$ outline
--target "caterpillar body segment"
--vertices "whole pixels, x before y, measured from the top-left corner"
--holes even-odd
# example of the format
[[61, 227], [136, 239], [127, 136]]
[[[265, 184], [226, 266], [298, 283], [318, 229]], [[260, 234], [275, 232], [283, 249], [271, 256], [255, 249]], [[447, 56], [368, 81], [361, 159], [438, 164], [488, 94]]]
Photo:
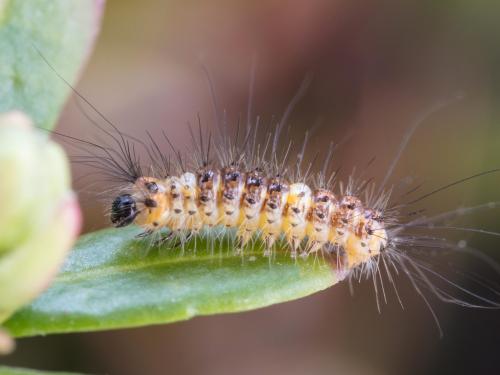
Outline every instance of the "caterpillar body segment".
[[368, 262], [372, 258], [378, 256], [382, 250], [386, 248], [388, 242], [387, 233], [382, 222], [377, 217], [373, 210], [366, 209], [357, 223], [355, 231], [348, 233], [344, 248], [347, 253], [347, 265], [349, 269]]
[[241, 200], [244, 190], [245, 184], [245, 175], [236, 165], [231, 165], [222, 169], [221, 173], [222, 177], [222, 184], [220, 194], [220, 223], [227, 227], [235, 227], [239, 224]]
[[298, 248], [303, 240], [305, 239], [307, 226], [307, 220], [311, 203], [311, 190], [305, 183], [295, 183], [290, 186], [283, 222], [282, 230], [291, 249], [292, 256], [296, 256]]
[[166, 226], [173, 232], [177, 232], [186, 229], [185, 223], [186, 219], [186, 216], [184, 208], [184, 191], [183, 184], [180, 177], [173, 176], [169, 177], [165, 180], [166, 190], [166, 197], [169, 204], [169, 214], [166, 219]]
[[192, 233], [198, 233], [202, 229], [203, 225], [203, 221], [202, 216], [199, 209], [199, 190], [196, 184], [196, 176], [192, 173], [186, 172], [180, 176], [180, 182], [182, 185], [182, 192], [184, 203], [185, 227]]
[[331, 221], [330, 242], [336, 247], [343, 247], [346, 243], [352, 232], [358, 236], [360, 234], [359, 227], [362, 211], [361, 201], [357, 198], [351, 195], [347, 195], [340, 198], [336, 204], [335, 209], [331, 217]]
[[331, 227], [331, 219], [336, 210], [338, 204], [335, 195], [326, 189], [317, 189], [313, 194], [312, 199], [311, 208], [308, 214], [306, 233], [309, 239], [308, 246], [306, 250], [310, 254], [322, 249], [331, 239], [330, 231], [335, 229]]
[[265, 246], [265, 255], [270, 255], [273, 247], [277, 239], [280, 237], [282, 228], [283, 214], [287, 203], [289, 192], [289, 184], [282, 176], [277, 176], [269, 179], [269, 183], [266, 195], [266, 200], [261, 215], [260, 224], [262, 235], [261, 233]]
[[196, 176], [198, 195], [198, 210], [203, 224], [209, 227], [212, 227], [218, 224], [219, 216], [218, 198], [221, 178], [218, 170], [205, 166], [198, 169]]
[[261, 212], [266, 198], [267, 188], [267, 179], [262, 169], [257, 168], [247, 174], [246, 177], [245, 187], [241, 203], [241, 207], [240, 222], [238, 228], [237, 236], [242, 246], [245, 246], [255, 233], [260, 229], [261, 219]]

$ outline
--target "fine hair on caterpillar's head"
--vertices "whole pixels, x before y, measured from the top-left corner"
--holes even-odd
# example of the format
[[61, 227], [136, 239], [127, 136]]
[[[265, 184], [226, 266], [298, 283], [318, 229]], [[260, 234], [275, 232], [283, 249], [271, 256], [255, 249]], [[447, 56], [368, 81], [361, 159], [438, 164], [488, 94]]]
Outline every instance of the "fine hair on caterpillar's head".
[[[418, 188], [401, 191], [401, 187], [390, 183], [398, 162], [412, 136], [430, 115], [453, 103], [458, 98], [454, 97], [436, 103], [409, 127], [384, 176], [369, 176], [372, 159], [360, 173], [353, 172], [342, 180], [340, 172], [342, 166], [335, 158], [335, 150], [344, 142], [333, 143], [325, 150], [318, 150], [312, 140], [315, 135], [311, 130], [298, 140], [287, 140], [286, 128], [293, 109], [305, 92], [310, 80], [308, 75], [279, 120], [273, 120], [265, 127], [262, 118], [252, 116], [250, 103], [245, 125], [241, 120], [232, 128], [220, 113], [214, 88], [210, 85], [213, 99], [216, 130], [213, 134], [203, 126], [202, 116], [197, 116], [197, 126], [188, 126], [192, 147], [187, 153], [180, 150], [163, 130], [160, 137], [147, 133], [144, 139], [124, 133], [75, 90], [77, 99], [102, 117], [100, 122], [91, 119], [101, 138], [98, 143], [60, 135], [83, 153], [74, 157], [75, 162], [90, 166], [114, 183], [115, 190], [110, 203], [110, 219], [114, 226], [139, 225], [144, 231], [142, 237], [155, 238], [154, 244], [160, 245], [180, 238], [182, 243], [205, 229], [220, 226], [235, 229], [235, 250], [244, 257], [248, 245], [260, 238], [263, 256], [272, 257], [284, 242], [286, 251], [297, 260], [308, 257], [328, 258], [350, 282], [367, 278], [373, 281], [377, 304], [386, 300], [386, 283], [401, 302], [396, 281], [399, 275], [404, 275], [430, 308], [427, 293], [443, 301], [471, 307], [500, 308], [497, 292], [490, 299], [485, 292], [494, 290], [485, 281], [474, 278], [482, 290], [478, 293], [461, 286], [435, 270], [430, 250], [477, 255], [476, 251], [434, 235], [434, 229], [477, 232], [497, 236], [499, 234], [472, 228], [451, 227], [446, 222], [466, 212], [479, 211], [493, 206], [484, 204], [431, 216], [423, 216], [416, 204], [470, 180], [499, 172], [495, 169], [471, 175], [416, 196]], [[147, 157], [141, 159], [138, 149], [143, 149]], [[499, 268], [488, 261], [497, 275]]]

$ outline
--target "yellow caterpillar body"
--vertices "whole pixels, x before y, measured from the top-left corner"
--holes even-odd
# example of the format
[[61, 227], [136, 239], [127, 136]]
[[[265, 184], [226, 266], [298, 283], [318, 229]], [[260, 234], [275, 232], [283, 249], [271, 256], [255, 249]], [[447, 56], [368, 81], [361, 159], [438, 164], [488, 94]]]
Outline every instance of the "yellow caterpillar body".
[[[186, 232], [197, 233], [204, 227], [219, 225], [237, 229], [237, 237], [241, 246], [245, 246], [252, 237], [258, 236], [265, 242], [265, 254], [270, 254], [277, 239], [283, 235], [290, 248], [292, 256], [296, 256], [299, 250], [304, 255], [327, 249], [330, 245], [343, 250], [347, 266], [351, 268], [363, 263], [380, 253], [387, 245], [388, 240], [384, 224], [375, 211], [364, 207], [358, 198], [351, 196], [337, 196], [329, 189], [312, 189], [305, 183], [287, 183], [283, 178], [277, 177], [268, 178], [258, 169], [245, 173], [232, 166], [217, 171], [207, 168], [201, 169], [195, 174], [186, 172], [179, 176], [172, 176], [162, 179], [147, 177], [140, 177], [126, 189], [127, 193], [115, 199], [112, 210], [112, 222], [119, 227], [133, 222], [151, 233], [166, 228], [173, 232]], [[124, 195], [130, 204], [119, 207]]]

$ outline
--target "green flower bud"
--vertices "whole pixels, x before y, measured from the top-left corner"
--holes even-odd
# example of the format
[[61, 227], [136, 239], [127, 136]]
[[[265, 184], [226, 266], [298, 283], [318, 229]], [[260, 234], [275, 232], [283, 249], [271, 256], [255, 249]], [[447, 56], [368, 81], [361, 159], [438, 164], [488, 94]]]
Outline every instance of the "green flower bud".
[[32, 127], [31, 121], [19, 111], [0, 115], [0, 204], [1, 208], [0, 213], [0, 323], [6, 319], [17, 309], [30, 301], [49, 285], [78, 233], [80, 225], [80, 210], [75, 197], [71, 191], [68, 162], [63, 150], [45, 135]]

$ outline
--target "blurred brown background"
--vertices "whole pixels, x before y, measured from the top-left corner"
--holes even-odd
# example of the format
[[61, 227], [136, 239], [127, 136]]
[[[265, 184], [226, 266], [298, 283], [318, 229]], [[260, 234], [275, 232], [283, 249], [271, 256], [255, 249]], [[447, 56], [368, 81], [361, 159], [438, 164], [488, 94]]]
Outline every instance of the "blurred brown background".
[[[110, 0], [107, 6], [101, 33], [90, 61], [77, 88], [126, 132], [143, 137], [145, 131], [163, 129], [180, 145], [189, 143], [186, 121], [195, 122], [198, 112], [206, 127], [213, 127], [210, 96], [201, 65], [202, 61], [211, 70], [221, 105], [232, 120], [246, 114], [250, 69], [253, 57], [258, 55], [253, 112], [268, 119], [281, 113], [308, 71], [314, 74], [313, 83], [291, 117], [292, 136], [298, 137], [320, 120], [322, 125], [315, 131], [315, 146], [323, 150], [331, 139], [340, 140], [350, 133], [354, 136], [338, 150], [336, 162], [349, 172], [353, 166], [364, 166], [373, 156], [377, 159], [370, 169], [370, 176], [382, 176], [395, 153], [401, 138], [413, 119], [436, 101], [459, 91], [466, 93], [465, 99], [433, 115], [415, 135], [404, 154], [393, 181], [412, 176], [424, 183], [424, 191], [500, 165], [500, 34], [498, 1], [356, 1], [344, 0], [276, 1], [149, 1]], [[400, 285], [405, 307], [402, 312], [393, 293], [379, 316], [370, 281], [357, 286], [352, 298], [345, 284], [301, 300], [246, 313], [199, 318], [171, 325], [109, 332], [66, 335], [20, 340], [17, 352], [1, 362], [44, 369], [81, 371], [99, 374], [414, 374], [491, 374], [500, 372], [500, 312], [470, 310], [433, 301], [445, 334], [441, 340], [429, 311], [408, 285]], [[462, 185], [421, 203], [431, 213], [500, 199], [498, 176], [491, 176]], [[86, 232], [107, 226], [102, 207], [89, 192], [102, 188], [77, 179], [86, 218]], [[58, 128], [62, 133], [91, 138], [96, 131], [70, 101]], [[453, 233], [457, 239], [464, 239], [500, 260], [498, 239]], [[470, 226], [499, 231], [499, 209], [468, 218]], [[88, 171], [74, 170], [75, 179]]]

